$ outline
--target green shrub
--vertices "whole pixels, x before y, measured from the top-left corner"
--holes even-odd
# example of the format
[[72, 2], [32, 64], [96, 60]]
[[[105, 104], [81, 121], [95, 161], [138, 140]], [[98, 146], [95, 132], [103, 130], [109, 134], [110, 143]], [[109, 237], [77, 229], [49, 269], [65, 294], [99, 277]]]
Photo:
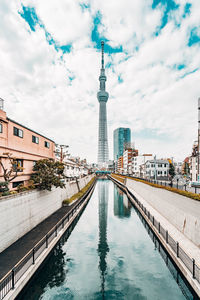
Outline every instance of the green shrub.
[[8, 187], [8, 182], [6, 181], [4, 182], [0, 182], [0, 192], [7, 192], [9, 190]]
[[72, 196], [71, 198], [67, 199], [66, 198], [63, 202], [63, 204], [69, 204], [75, 200], [81, 198], [87, 191], [94, 181], [95, 179], [95, 177], [93, 177], [87, 185], [77, 193]]
[[6, 196], [10, 195], [10, 192], [8, 191], [5, 192], [4, 193], [3, 191], [2, 196]]

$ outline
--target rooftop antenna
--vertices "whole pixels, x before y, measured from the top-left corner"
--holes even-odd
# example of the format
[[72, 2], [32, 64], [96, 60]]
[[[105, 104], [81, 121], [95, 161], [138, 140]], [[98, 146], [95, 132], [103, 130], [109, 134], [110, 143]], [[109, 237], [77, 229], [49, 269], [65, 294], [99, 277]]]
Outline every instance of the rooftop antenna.
[[104, 69], [104, 41], [101, 41], [102, 55], [102, 69]]

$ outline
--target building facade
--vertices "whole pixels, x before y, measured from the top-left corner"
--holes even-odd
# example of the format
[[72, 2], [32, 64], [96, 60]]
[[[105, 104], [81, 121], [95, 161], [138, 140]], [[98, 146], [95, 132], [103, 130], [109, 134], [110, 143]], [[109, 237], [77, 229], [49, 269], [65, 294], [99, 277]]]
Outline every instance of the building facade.
[[125, 149], [126, 149], [123, 153], [123, 170], [124, 174], [128, 174], [132, 175], [132, 161], [133, 157], [137, 157], [138, 155], [138, 150], [131, 148], [126, 147]]
[[98, 165], [103, 166], [109, 159], [108, 145], [107, 128], [107, 111], [106, 104], [108, 100], [109, 96], [109, 95], [106, 91], [106, 84], [105, 86], [106, 80], [104, 64], [104, 43], [102, 40], [101, 44], [102, 50], [101, 71], [99, 79], [100, 83], [100, 89], [98, 93], [97, 92], [97, 96], [99, 103], [99, 127], [98, 148]]
[[[9, 189], [16, 188], [20, 184], [26, 184], [28, 181], [32, 172], [33, 167], [36, 161], [42, 159], [50, 158], [55, 159], [55, 143], [50, 139], [7, 117], [6, 112], [0, 109], [0, 158], [3, 165], [5, 167], [9, 170], [11, 166], [10, 161], [7, 156], [8, 153], [13, 158], [15, 158], [17, 166], [21, 166], [16, 178], [9, 184]], [[3, 169], [4, 168], [0, 167], [0, 181], [4, 181], [3, 173]]]
[[153, 155], [151, 154], [142, 154], [144, 155], [133, 156], [132, 159], [132, 174], [137, 177], [141, 177], [142, 179], [143, 175], [143, 171], [144, 167], [143, 166], [146, 162], [147, 160], [151, 160], [153, 159]]
[[167, 160], [157, 160], [153, 159], [155, 160], [147, 160], [145, 164], [145, 178], [149, 179], [160, 180], [168, 180], [169, 178], [169, 161]]
[[124, 150], [124, 146], [129, 143], [131, 143], [131, 129], [129, 128], [124, 128], [120, 127], [120, 128], [115, 129], [113, 133], [113, 144], [114, 156], [114, 160], [117, 161], [119, 157], [123, 155]]
[[191, 181], [194, 182], [198, 181], [198, 142], [194, 142], [192, 150], [192, 153], [190, 157], [189, 158], [190, 174]]

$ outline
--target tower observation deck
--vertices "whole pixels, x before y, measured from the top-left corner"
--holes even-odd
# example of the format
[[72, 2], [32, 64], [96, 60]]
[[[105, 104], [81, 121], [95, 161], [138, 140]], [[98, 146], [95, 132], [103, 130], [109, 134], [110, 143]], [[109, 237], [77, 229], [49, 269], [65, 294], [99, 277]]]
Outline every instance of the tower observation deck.
[[99, 77], [100, 85], [100, 89], [98, 93], [97, 92], [97, 96], [99, 103], [99, 126], [98, 147], [98, 164], [101, 165], [105, 163], [109, 160], [108, 144], [107, 131], [107, 113], [106, 104], [108, 100], [109, 96], [110, 95], [106, 92], [106, 88], [105, 84], [106, 80], [104, 64], [104, 43], [102, 40], [101, 45], [102, 53], [101, 68], [101, 72]]

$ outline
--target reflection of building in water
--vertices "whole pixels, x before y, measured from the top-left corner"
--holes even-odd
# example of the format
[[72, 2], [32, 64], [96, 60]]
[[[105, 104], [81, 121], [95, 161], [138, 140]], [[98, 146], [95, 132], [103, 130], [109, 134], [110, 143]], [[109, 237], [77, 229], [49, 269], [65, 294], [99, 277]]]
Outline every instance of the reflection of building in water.
[[107, 242], [107, 220], [108, 200], [108, 190], [109, 184], [108, 186], [108, 181], [102, 180], [101, 182], [99, 179], [98, 185], [99, 211], [99, 241], [98, 248], [99, 262], [99, 266], [101, 278], [102, 299], [104, 299], [104, 293], [105, 277], [107, 265], [106, 260], [107, 253], [109, 249]]
[[115, 216], [124, 217], [130, 217], [131, 213], [131, 205], [129, 201], [128, 200], [127, 196], [116, 186], [114, 186], [114, 214]]

